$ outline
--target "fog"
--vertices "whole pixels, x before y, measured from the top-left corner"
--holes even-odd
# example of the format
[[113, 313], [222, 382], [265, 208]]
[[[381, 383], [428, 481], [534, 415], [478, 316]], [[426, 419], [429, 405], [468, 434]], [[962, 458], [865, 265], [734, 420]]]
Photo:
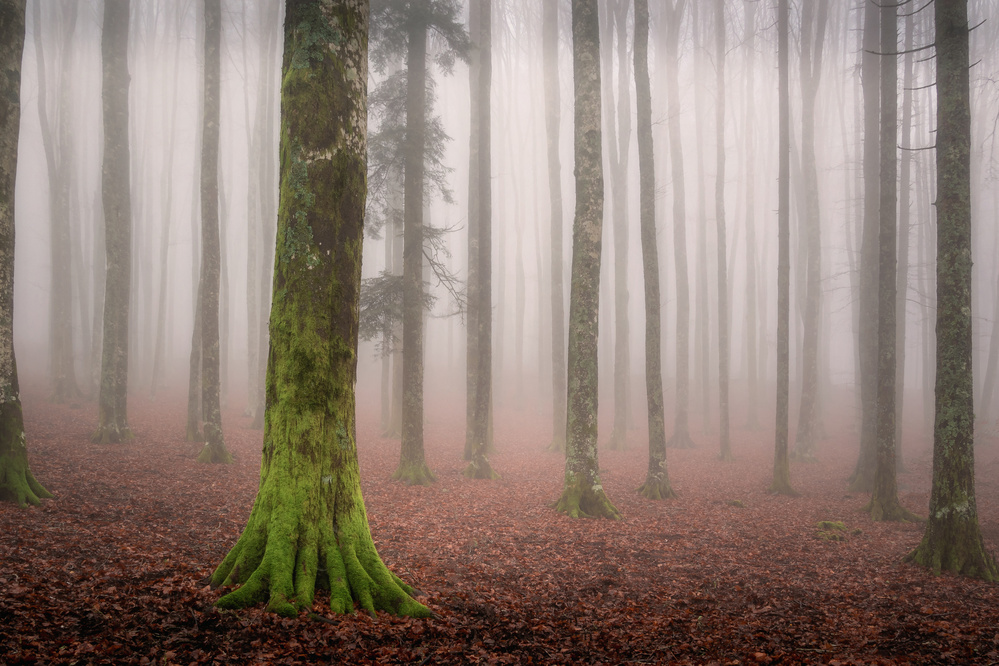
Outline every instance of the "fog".
[[[54, 192], [65, 187], [70, 238], [73, 363], [81, 396], [92, 396], [99, 370], [101, 231], [101, 2], [33, 0], [28, 3], [16, 202], [15, 340], [23, 384], [48, 390], [52, 368]], [[186, 391], [198, 270], [200, 86], [199, 3], [180, 0], [132, 2], [129, 67], [133, 261], [129, 384], [131, 392]], [[497, 409], [551, 415], [552, 384], [550, 284], [553, 269], [568, 283], [573, 215], [572, 72], [568, 1], [560, 3], [560, 149], [563, 205], [563, 266], [551, 266], [540, 3], [535, 0], [493, 1], [492, 129], [494, 380]], [[262, 284], [269, 294], [276, 212], [280, 14], [271, 2], [223, 2], [220, 185], [223, 261], [222, 307], [223, 391], [230, 409], [253, 408]], [[772, 423], [776, 343], [777, 73], [774, 3], [758, 3], [750, 47], [745, 2], [726, 2], [725, 205], [730, 303], [733, 424], [749, 422], [749, 395], [759, 396], [757, 420]], [[863, 210], [862, 110], [860, 69], [862, 13], [857, 2], [832, 1], [818, 73], [815, 130], [821, 236], [820, 414], [842, 405], [860, 421], [857, 380], [858, 272]], [[715, 214], [715, 32], [707, 6], [692, 2], [679, 31], [679, 82], [691, 313], [691, 429], [694, 440], [712, 441], [717, 431], [717, 283]], [[627, 9], [624, 49], [603, 29], [605, 209], [600, 317], [601, 440], [608, 434], [613, 414], [615, 218], [610, 142], [618, 134], [621, 109], [632, 120], [620, 148], [626, 159], [628, 413], [631, 435], [644, 429], [644, 293], [638, 226], [638, 181], [631, 10]], [[921, 438], [929, 435], [932, 415], [934, 291], [934, 62], [923, 50], [898, 58], [900, 126], [904, 87], [911, 88], [911, 127], [900, 127], [900, 154], [911, 158], [908, 204], [907, 270], [905, 276], [904, 409], [922, 417]], [[999, 234], [994, 223], [999, 209], [995, 132], [999, 114], [996, 1], [971, 1], [972, 123], [973, 150], [975, 379], [979, 427], [996, 428], [998, 395], [983, 391], [999, 303]], [[425, 223], [444, 229], [442, 263], [462, 281], [467, 274], [469, 70], [460, 59], [450, 73], [431, 65], [436, 97], [433, 109], [448, 137], [439, 156], [451, 198], [427, 198]], [[676, 284], [672, 220], [676, 178], [670, 166], [663, 3], [653, 2], [650, 47], [667, 423], [675, 400]], [[465, 322], [451, 293], [429, 278], [437, 300], [426, 321], [427, 412], [460, 421], [464, 418]], [[800, 14], [792, 7], [791, 413], [793, 425], [800, 388], [805, 275], [801, 149]], [[358, 389], [360, 409], [379, 410], [385, 360], [376, 341], [360, 343]], [[924, 11], [899, 21], [900, 51], [932, 44], [932, 13]], [[369, 279], [386, 270], [386, 230], [372, 228], [364, 243], [363, 275]], [[756, 293], [746, 293], [749, 264], [756, 270]], [[372, 69], [369, 92], [389, 74]], [[163, 371], [155, 370], [158, 339], [162, 339]], [[607, 1], [600, 15], [605, 24], [617, 2]], [[383, 119], [372, 114], [368, 131], [375, 133]], [[748, 379], [753, 361], [760, 370], [755, 386]]]

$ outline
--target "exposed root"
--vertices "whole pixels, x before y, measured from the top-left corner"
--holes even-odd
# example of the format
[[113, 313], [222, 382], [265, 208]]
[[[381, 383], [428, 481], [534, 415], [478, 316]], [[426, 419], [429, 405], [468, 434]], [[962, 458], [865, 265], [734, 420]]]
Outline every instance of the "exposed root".
[[657, 475], [650, 474], [642, 485], [636, 490], [643, 498], [659, 501], [657, 500], [673, 499], [678, 497], [672, 488], [669, 480], [665, 478], [661, 478]]
[[197, 457], [197, 462], [201, 463], [218, 464], [229, 464], [233, 463], [233, 456], [227, 449], [224, 444], [218, 445], [214, 445], [210, 443], [206, 443]]
[[920, 565], [928, 568], [938, 575], [943, 571], [949, 571], [961, 575], [991, 582], [999, 582], [999, 570], [992, 555], [986, 551], [979, 532], [977, 536], [966, 534], [958, 535], [942, 527], [935, 531], [929, 526], [919, 546], [905, 557], [904, 561]]
[[29, 504], [38, 506], [41, 499], [54, 497], [33, 476], [25, 460], [20, 460], [14, 456], [2, 456], [0, 460], [0, 500], [16, 502], [22, 508]]
[[92, 443], [101, 444], [113, 444], [127, 442], [135, 437], [127, 424], [121, 425], [112, 423], [100, 426], [92, 435], [90, 439]]
[[618, 521], [622, 516], [609, 500], [599, 485], [584, 488], [577, 484], [572, 484], [564, 489], [562, 495], [555, 506], [556, 511], [563, 513], [573, 518], [605, 518]]
[[887, 500], [876, 500], [872, 497], [871, 501], [863, 507], [863, 511], [870, 514], [872, 520], [876, 522], [922, 522], [926, 520], [902, 506], [897, 497], [893, 497]]
[[463, 475], [468, 478], [476, 479], [495, 480], [501, 478], [499, 474], [493, 470], [487, 456], [481, 455], [476, 457], [463, 469]]
[[436, 477], [429, 469], [424, 461], [417, 463], [401, 463], [392, 476], [392, 480], [400, 481], [410, 486], [415, 485], [428, 486], [436, 482]]

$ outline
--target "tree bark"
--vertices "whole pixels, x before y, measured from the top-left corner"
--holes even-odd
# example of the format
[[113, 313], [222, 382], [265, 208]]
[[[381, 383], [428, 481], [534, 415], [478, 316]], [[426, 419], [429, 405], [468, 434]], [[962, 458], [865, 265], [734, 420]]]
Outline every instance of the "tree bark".
[[130, 187], [128, 74], [129, 0], [105, 0], [102, 43], [104, 140], [102, 186], [107, 260], [104, 319], [102, 366], [99, 402], [99, 425], [90, 440], [101, 443], [117, 443], [132, 439], [127, 417], [128, 361], [132, 229]]
[[555, 509], [572, 517], [600, 517], [619, 519], [620, 514], [607, 497], [600, 482], [597, 458], [598, 388], [598, 344], [599, 293], [604, 197], [604, 182], [602, 170], [600, 48], [598, 8], [597, 0], [572, 0], [573, 68], [574, 94], [574, 136], [576, 199], [572, 258], [568, 348], [567, 445], [563, 492]]
[[39, 505], [41, 498], [53, 497], [34, 477], [29, 467], [13, 342], [13, 289], [15, 250], [15, 183], [17, 167], [20, 114], [21, 65], [25, 38], [25, 0], [1, 0], [0, 5], [0, 68], [6, 75], [0, 78], [0, 500], [11, 500], [23, 507], [27, 504]]
[[203, 429], [205, 445], [198, 457], [198, 462], [215, 463], [232, 463], [232, 457], [226, 448], [222, 429], [220, 395], [220, 352], [219, 299], [220, 281], [219, 186], [220, 96], [221, 0], [204, 0], [205, 32], [204, 112], [203, 119], [201, 165], [202, 248], [200, 277], [201, 311], [201, 386]]
[[905, 558], [938, 572], [945, 570], [990, 581], [999, 580], [999, 570], [992, 555], [986, 551], [978, 521], [974, 474], [974, 419], [972, 357], [971, 173], [970, 156], [971, 137], [968, 0], [938, 0], [934, 4], [937, 65], [937, 127], [936, 150], [937, 178], [937, 329], [933, 479], [927, 524], [921, 544]]
[[730, 435], [729, 394], [729, 375], [730, 349], [727, 256], [727, 238], [725, 204], [725, 109], [726, 99], [725, 76], [725, 0], [716, 0], [715, 13], [715, 34], [716, 44], [715, 55], [716, 77], [716, 169], [715, 196], [718, 284], [719, 426], [720, 459], [726, 460], [732, 459]]
[[[745, 326], [747, 365], [747, 398], [746, 427], [754, 431], [759, 428], [759, 405], [758, 396], [760, 391], [758, 367], [757, 316], [757, 302], [758, 298], [756, 272], [757, 250], [755, 224], [755, 186], [751, 181], [746, 188], [745, 216], [746, 236], [746, 322]], [[755, 18], [757, 1], [746, 0], [744, 4], [746, 38], [745, 43], [746, 76], [744, 140], [745, 144], [745, 178], [751, 178], [755, 168], [755, 69], [754, 64], [756, 27]]]

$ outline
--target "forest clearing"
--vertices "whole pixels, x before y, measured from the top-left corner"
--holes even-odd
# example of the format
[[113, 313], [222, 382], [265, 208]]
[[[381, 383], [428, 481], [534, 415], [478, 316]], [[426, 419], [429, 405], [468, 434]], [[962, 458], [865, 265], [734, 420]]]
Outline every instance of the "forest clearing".
[[[427, 458], [439, 481], [428, 488], [389, 481], [398, 460], [398, 441], [380, 437], [376, 413], [359, 412], [358, 441], [362, 488], [377, 549], [391, 569], [417, 589], [436, 616], [428, 619], [333, 614], [320, 591], [309, 614], [286, 620], [257, 607], [235, 612], [218, 610], [206, 579], [241, 532], [257, 491], [261, 436], [239, 412], [226, 412], [227, 443], [237, 459], [231, 467], [196, 463], [200, 444], [183, 441], [184, 402], [177, 395], [151, 402], [144, 395], [132, 398], [133, 441], [113, 446], [89, 443], [96, 405], [53, 405], [37, 390], [25, 392], [25, 421], [32, 438], [32, 468], [57, 496], [28, 511], [0, 503], [0, 661], [6, 664], [57, 663], [384, 663], [688, 663], [986, 664], [999, 662], [999, 592], [995, 585], [900, 562], [920, 541], [923, 525], [872, 521], [862, 508], [870, 496], [845, 490], [857, 446], [855, 433], [838, 429], [852, 419], [830, 419], [817, 463], [792, 463], [792, 479], [800, 497], [770, 495], [773, 431], [733, 429], [734, 462], [718, 461], [714, 435], [699, 436], [697, 449], [670, 451], [668, 466], [678, 499], [651, 503], [636, 494], [647, 463], [642, 431], [629, 431], [628, 450], [601, 452], [601, 475], [606, 490], [624, 516], [622, 521], [569, 519], [549, 506], [560, 494], [564, 456], [545, 452], [547, 420], [529, 411], [497, 415], [495, 466], [504, 476], [493, 483], [463, 477], [463, 424], [439, 406], [427, 411]], [[999, 452], [993, 442], [979, 447], [977, 498], [986, 547], [999, 548]], [[931, 457], [928, 442], [903, 443], [906, 471], [899, 475], [903, 504], [924, 515], [930, 491]], [[819, 525], [819, 521], [841, 522], [846, 529]]]

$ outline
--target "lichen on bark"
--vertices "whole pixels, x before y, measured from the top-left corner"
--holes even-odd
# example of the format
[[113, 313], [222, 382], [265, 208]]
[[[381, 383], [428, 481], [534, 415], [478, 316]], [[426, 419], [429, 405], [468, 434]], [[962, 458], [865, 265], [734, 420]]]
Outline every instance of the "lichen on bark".
[[[288, 616], [311, 607], [316, 587], [329, 589], [331, 609], [336, 612], [381, 611], [423, 618], [431, 612], [413, 599], [415, 591], [388, 570], [374, 547], [360, 490], [356, 443], [354, 386], [356, 371], [361, 248], [366, 184], [367, 1], [292, 0], [287, 3], [282, 91], [281, 182], [277, 245], [284, 248], [297, 210], [289, 174], [294, 160], [308, 160], [307, 187], [316, 196], [301, 222], [309, 225], [312, 239], [306, 251], [276, 261], [266, 384], [265, 432], [259, 491], [242, 536], [212, 575], [213, 586], [241, 585], [216, 602], [222, 608], [236, 608], [266, 600], [270, 610]], [[307, 67], [293, 66], [293, 56], [312, 32], [300, 29], [304, 21], [335, 20], [341, 39], [322, 45], [312, 44]]]

